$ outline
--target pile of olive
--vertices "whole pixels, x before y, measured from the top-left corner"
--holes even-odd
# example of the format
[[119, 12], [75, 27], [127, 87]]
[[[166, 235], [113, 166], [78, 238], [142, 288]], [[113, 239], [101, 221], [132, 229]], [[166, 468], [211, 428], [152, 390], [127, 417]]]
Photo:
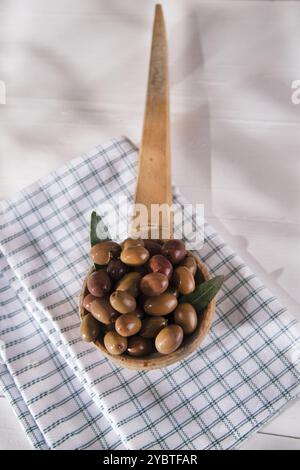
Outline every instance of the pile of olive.
[[195, 278], [197, 267], [194, 257], [188, 254], [182, 241], [173, 239], [166, 242], [128, 238], [121, 244], [111, 241], [104, 241], [93, 246], [90, 253], [92, 262], [102, 267], [94, 272], [87, 278], [87, 294], [83, 300], [84, 314], [81, 324], [81, 333], [84, 340], [89, 342], [100, 339], [109, 353], [116, 356], [125, 353], [131, 356], [145, 356], [156, 351], [162, 354], [170, 354], [180, 347], [185, 335], [193, 333], [197, 326], [198, 319], [196, 311], [192, 304], [181, 301], [182, 296], [193, 292], [195, 288]]

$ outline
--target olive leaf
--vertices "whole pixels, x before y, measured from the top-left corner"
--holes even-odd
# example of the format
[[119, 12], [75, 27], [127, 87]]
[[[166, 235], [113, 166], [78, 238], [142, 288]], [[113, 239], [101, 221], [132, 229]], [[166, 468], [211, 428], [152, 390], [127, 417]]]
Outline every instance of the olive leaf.
[[[90, 227], [90, 244], [92, 248], [95, 244], [105, 241], [110, 240], [109, 233], [107, 228], [103, 222], [101, 216], [99, 216], [94, 210], [91, 214]], [[104, 267], [104, 266], [99, 265], [95, 264], [94, 263], [95, 269], [100, 269]]]
[[224, 275], [220, 275], [208, 280], [203, 282], [199, 284], [196, 288], [193, 293], [186, 295], [181, 298], [181, 302], [191, 303], [195, 308], [198, 312], [204, 309], [211, 301], [216, 295], [223, 283], [224, 279]]

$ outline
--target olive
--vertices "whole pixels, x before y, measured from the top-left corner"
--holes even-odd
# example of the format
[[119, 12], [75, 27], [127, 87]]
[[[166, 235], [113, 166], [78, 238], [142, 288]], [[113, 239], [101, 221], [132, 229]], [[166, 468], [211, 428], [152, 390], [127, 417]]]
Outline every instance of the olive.
[[128, 344], [127, 351], [130, 356], [136, 356], [134, 357], [144, 356], [148, 354], [152, 351], [153, 347], [153, 342], [149, 339], [138, 336], [133, 336], [128, 339]]
[[180, 304], [179, 304], [174, 313], [174, 322], [182, 327], [184, 334], [190, 334], [196, 330], [198, 320], [196, 311], [192, 304], [188, 303], [182, 303]]
[[129, 313], [133, 312], [136, 308], [136, 301], [134, 297], [127, 292], [125, 291], [119, 291], [117, 290], [111, 294], [110, 299], [110, 303], [115, 310], [123, 314]]
[[144, 264], [148, 260], [150, 255], [149, 254], [148, 250], [142, 246], [138, 245], [139, 246], [132, 246], [125, 249], [121, 252], [121, 261], [130, 266], [140, 266]]
[[90, 251], [90, 255], [93, 262], [100, 265], [107, 265], [111, 258], [114, 257], [118, 257], [121, 251], [121, 248], [119, 244], [115, 242], [111, 241], [103, 241], [105, 242], [98, 243], [93, 246]]
[[89, 342], [95, 341], [97, 338], [100, 332], [100, 325], [98, 321], [89, 313], [83, 317], [81, 321], [80, 329], [81, 335], [84, 341]]
[[113, 355], [120, 355], [127, 350], [127, 338], [121, 336], [115, 331], [110, 331], [105, 334], [104, 339], [104, 344], [108, 352]]
[[89, 276], [87, 280], [87, 287], [90, 293], [95, 296], [98, 297], [102, 297], [110, 291], [111, 287], [111, 283], [110, 279], [108, 275], [105, 271], [101, 270], [97, 271], [95, 271], [91, 274]]
[[168, 288], [168, 284], [169, 284], [167, 276], [158, 272], [153, 272], [148, 274], [141, 279], [140, 286], [140, 291], [147, 296], [156, 296], [161, 294]]
[[122, 277], [122, 278], [118, 283], [116, 289], [120, 291], [125, 291], [129, 293], [134, 297], [135, 297], [139, 294], [138, 286], [142, 277], [140, 273], [136, 272], [131, 272]]
[[157, 335], [161, 330], [163, 328], [168, 325], [168, 321], [165, 317], [159, 316], [146, 316], [142, 321], [142, 327], [139, 333], [141, 337], [149, 338], [153, 338], [157, 336]]
[[173, 267], [169, 260], [164, 256], [158, 254], [151, 257], [148, 263], [148, 267], [151, 272], [158, 272], [165, 275], [170, 279], [172, 275], [173, 271]]
[[118, 317], [115, 323], [115, 328], [118, 334], [124, 337], [132, 336], [139, 332], [141, 328], [142, 324], [141, 320], [134, 314], [130, 313], [126, 314], [125, 314]]
[[181, 261], [182, 261], [186, 254], [186, 251], [184, 243], [180, 240], [174, 239], [173, 240], [169, 240], [164, 243], [162, 247], [162, 254], [168, 258], [171, 262], [173, 264], [177, 264]]
[[82, 304], [83, 308], [90, 312], [91, 311], [90, 309], [91, 303], [98, 297], [96, 297], [91, 294], [87, 294], [84, 298]]
[[139, 246], [144, 246], [144, 241], [140, 238], [135, 238], [137, 239], [131, 238], [127, 238], [122, 244], [122, 250], [124, 250], [130, 247]]
[[112, 279], [117, 280], [121, 279], [128, 271], [128, 267], [119, 259], [112, 258], [109, 262], [107, 266], [107, 272], [110, 276]]
[[149, 252], [151, 257], [158, 254], [161, 254], [161, 245], [153, 240], [145, 239], [144, 242], [144, 246]]
[[195, 280], [193, 275], [189, 269], [187, 267], [183, 266], [178, 266], [180, 267], [177, 267], [174, 273], [174, 282], [178, 289], [179, 293], [185, 295], [189, 294], [195, 290]]
[[92, 302], [91, 307], [91, 313], [93, 316], [95, 318], [100, 322], [107, 325], [114, 322], [117, 318], [119, 316], [118, 312], [115, 311], [107, 299], [101, 298], [97, 298]]
[[184, 266], [188, 268], [194, 276], [195, 276], [197, 269], [197, 265], [196, 261], [194, 257], [190, 255], [188, 255], [180, 262], [180, 266]]
[[172, 312], [177, 306], [177, 298], [173, 295], [169, 293], [164, 293], [160, 295], [155, 297], [150, 297], [146, 300], [144, 305], [144, 309], [148, 314], [153, 315], [166, 315]]
[[173, 324], [167, 326], [160, 331], [156, 337], [155, 342], [155, 346], [158, 352], [162, 354], [169, 354], [175, 351], [181, 344], [183, 340], [183, 330], [180, 325]]

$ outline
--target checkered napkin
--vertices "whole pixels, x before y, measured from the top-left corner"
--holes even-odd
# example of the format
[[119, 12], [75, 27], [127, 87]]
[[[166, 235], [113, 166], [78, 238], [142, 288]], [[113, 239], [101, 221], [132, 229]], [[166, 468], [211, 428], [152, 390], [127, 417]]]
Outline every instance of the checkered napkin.
[[[230, 249], [210, 226], [205, 225], [205, 243], [199, 254], [212, 273], [225, 275], [225, 283], [219, 295], [216, 316], [209, 336], [198, 350], [185, 360], [162, 370], [137, 372], [119, 368], [103, 357], [97, 349], [81, 340], [79, 332], [78, 295], [89, 265], [88, 254], [89, 247], [88, 228], [91, 210], [99, 212], [108, 200], [115, 208], [121, 195], [132, 199], [136, 177], [137, 149], [123, 137], [100, 146], [39, 181], [9, 200], [2, 203], [1, 225], [0, 286], [1, 293], [0, 338], [2, 342], [0, 376], [2, 386], [35, 448], [154, 449], [235, 449], [248, 436], [281, 410], [284, 405], [299, 394], [300, 338], [298, 325], [237, 255]], [[185, 203], [180, 195], [176, 195], [177, 204]]]

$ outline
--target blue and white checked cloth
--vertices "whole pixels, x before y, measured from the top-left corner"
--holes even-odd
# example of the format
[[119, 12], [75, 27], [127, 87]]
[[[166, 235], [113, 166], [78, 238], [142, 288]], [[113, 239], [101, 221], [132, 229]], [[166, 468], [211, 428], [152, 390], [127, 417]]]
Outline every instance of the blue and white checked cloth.
[[[99, 351], [82, 341], [79, 334], [78, 297], [82, 281], [89, 267], [88, 252], [88, 225], [92, 209], [101, 213], [101, 204], [108, 201], [113, 205], [117, 204], [121, 195], [133, 198], [136, 174], [137, 149], [125, 138], [112, 141], [73, 161], [1, 204], [1, 272], [0, 285], [1, 297], [0, 330], [3, 363], [0, 367], [0, 377], [3, 388], [35, 448], [78, 449], [228, 449], [238, 447], [244, 439], [264, 424], [300, 392], [299, 380], [300, 338], [298, 325], [237, 255], [230, 249], [210, 226], [205, 225], [205, 244], [199, 254], [213, 274], [225, 274], [225, 282], [219, 297], [216, 317], [209, 336], [201, 348], [185, 360], [166, 369], [146, 372], [136, 372], [118, 368], [101, 356]], [[178, 194], [176, 202], [182, 202]]]

